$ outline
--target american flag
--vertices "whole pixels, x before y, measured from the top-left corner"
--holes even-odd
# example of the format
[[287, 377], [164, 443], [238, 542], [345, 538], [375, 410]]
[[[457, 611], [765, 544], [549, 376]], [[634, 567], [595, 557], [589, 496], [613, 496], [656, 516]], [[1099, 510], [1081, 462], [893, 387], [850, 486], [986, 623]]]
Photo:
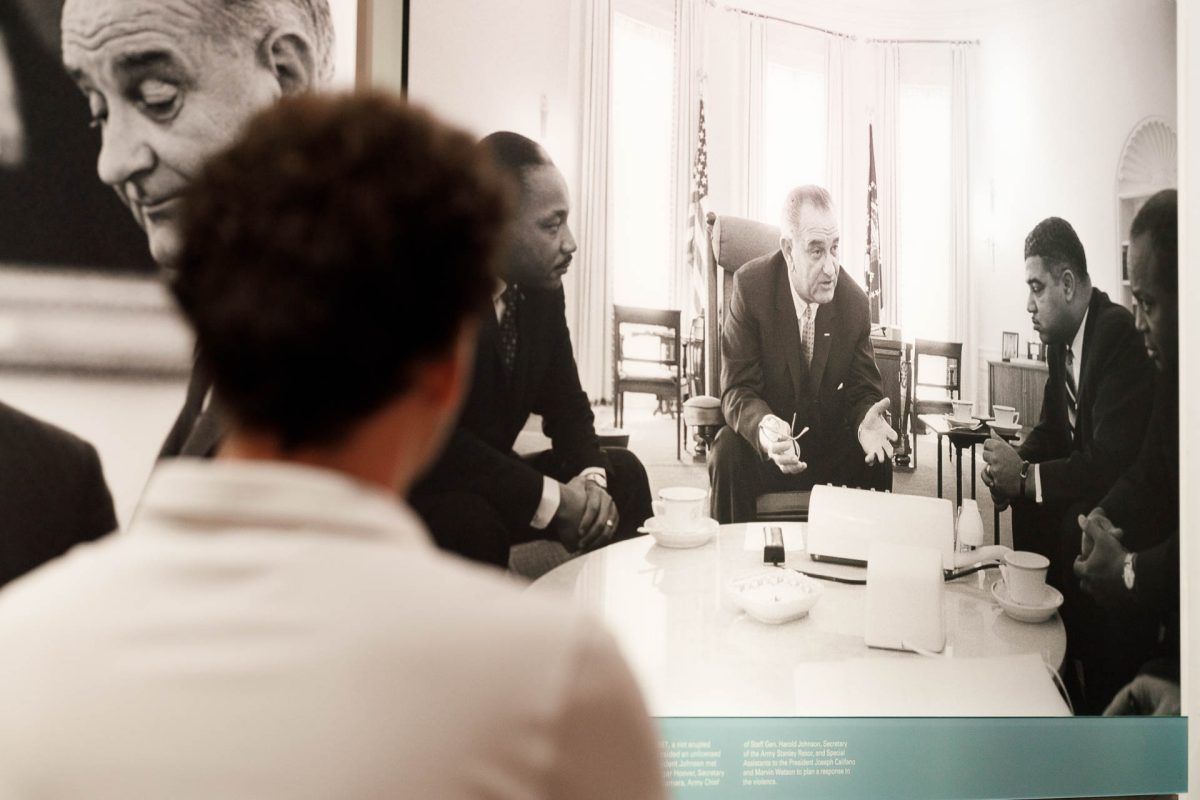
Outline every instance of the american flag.
[[869, 171], [867, 248], [868, 262], [865, 274], [867, 291], [870, 307], [870, 319], [872, 323], [880, 323], [880, 312], [883, 305], [882, 296], [881, 267], [879, 255], [879, 242], [880, 238], [878, 196], [873, 141], [873, 126], [869, 126]]
[[696, 151], [692, 168], [692, 190], [688, 221], [688, 246], [687, 257], [693, 290], [692, 295], [693, 309], [697, 311], [704, 308], [704, 291], [706, 284], [706, 277], [704, 273], [704, 256], [701, 250], [704, 238], [700, 231], [705, 219], [701, 203], [708, 195], [707, 150], [707, 140], [704, 104], [704, 100], [700, 97], [699, 104]]

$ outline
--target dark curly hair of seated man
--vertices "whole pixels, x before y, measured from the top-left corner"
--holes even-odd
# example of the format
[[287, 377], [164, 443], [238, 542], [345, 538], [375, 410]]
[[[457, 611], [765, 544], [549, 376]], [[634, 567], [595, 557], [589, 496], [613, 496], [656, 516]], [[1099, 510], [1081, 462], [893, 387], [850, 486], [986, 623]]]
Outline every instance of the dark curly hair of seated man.
[[494, 261], [509, 215], [511, 187], [469, 136], [442, 124], [426, 113], [382, 94], [312, 95], [283, 100], [251, 121], [236, 144], [211, 159], [189, 190], [183, 222], [184, 244], [171, 288], [197, 335], [198, 363], [213, 378], [214, 394], [232, 423], [276, 436], [285, 449], [327, 444], [408, 387], [412, 366], [447, 352], [464, 324], [485, 307], [495, 282]]

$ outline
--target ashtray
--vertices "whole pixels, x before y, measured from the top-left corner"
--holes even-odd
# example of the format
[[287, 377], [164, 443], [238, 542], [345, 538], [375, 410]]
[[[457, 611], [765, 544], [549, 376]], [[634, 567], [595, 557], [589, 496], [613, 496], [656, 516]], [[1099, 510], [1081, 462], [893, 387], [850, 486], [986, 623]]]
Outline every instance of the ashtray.
[[728, 590], [732, 602], [755, 620], [769, 624], [779, 624], [803, 617], [819, 600], [824, 588], [819, 582], [793, 571], [780, 569], [775, 569], [734, 580], [730, 584]]

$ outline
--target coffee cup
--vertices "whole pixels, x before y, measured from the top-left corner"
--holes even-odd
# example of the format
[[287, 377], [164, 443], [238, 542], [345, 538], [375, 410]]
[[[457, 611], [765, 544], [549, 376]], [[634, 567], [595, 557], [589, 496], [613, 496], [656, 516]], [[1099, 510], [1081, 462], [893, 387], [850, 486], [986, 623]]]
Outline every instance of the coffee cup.
[[693, 524], [703, 516], [705, 508], [704, 502], [708, 495], [707, 489], [692, 487], [669, 487], [659, 490], [657, 499], [651, 503], [655, 516], [661, 517], [671, 526], [679, 525], [684, 526]]
[[993, 414], [996, 422], [1002, 425], [1009, 426], [1018, 424], [1019, 420], [1019, 413], [1013, 406], [999, 405], [993, 405]]
[[971, 418], [974, 407], [974, 403], [969, 400], [951, 400], [953, 408], [953, 415], [955, 419], [966, 420]]
[[1040, 554], [1027, 551], [1009, 551], [1004, 556], [1000, 569], [1009, 597], [1013, 602], [1024, 605], [1039, 605], [1044, 602], [1046, 593], [1046, 577], [1050, 563], [1049, 559]]

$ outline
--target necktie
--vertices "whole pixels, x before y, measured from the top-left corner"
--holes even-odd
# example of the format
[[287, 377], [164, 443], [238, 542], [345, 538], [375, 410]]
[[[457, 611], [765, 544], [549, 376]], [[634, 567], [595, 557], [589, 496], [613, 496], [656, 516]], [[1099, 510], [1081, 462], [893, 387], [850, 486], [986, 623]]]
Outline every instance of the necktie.
[[1065, 382], [1069, 432], [1073, 440], [1076, 423], [1077, 405], [1077, 388], [1074, 376], [1074, 356], [1072, 348], [1069, 344], [1065, 352]]
[[804, 348], [806, 363], [810, 368], [814, 353], [815, 315], [812, 309], [812, 304], [806, 305], [803, 319], [802, 342]]
[[517, 322], [517, 315], [519, 306], [524, 295], [516, 284], [510, 284], [500, 296], [504, 306], [499, 325], [501, 357], [506, 376], [511, 377], [515, 365], [518, 339]]

